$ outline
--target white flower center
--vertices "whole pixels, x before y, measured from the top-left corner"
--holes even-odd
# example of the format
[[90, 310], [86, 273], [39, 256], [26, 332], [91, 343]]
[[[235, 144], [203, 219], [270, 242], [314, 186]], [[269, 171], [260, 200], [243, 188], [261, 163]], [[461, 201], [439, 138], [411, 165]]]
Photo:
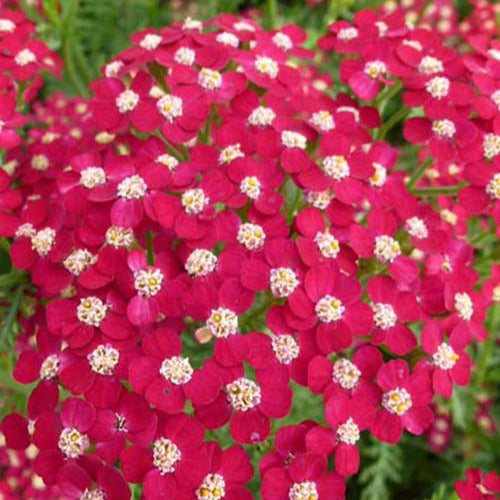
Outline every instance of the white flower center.
[[429, 233], [426, 225], [423, 219], [415, 216], [406, 220], [405, 224], [405, 228], [408, 233], [412, 236], [419, 239], [427, 238]]
[[156, 158], [156, 162], [160, 163], [167, 167], [170, 172], [174, 172], [179, 162], [177, 159], [169, 154], [165, 153], [160, 155]]
[[240, 143], [236, 143], [228, 146], [221, 151], [219, 155], [219, 159], [218, 160], [220, 164], [227, 164], [231, 163], [235, 159], [244, 157], [244, 153], [241, 151], [241, 147]]
[[90, 326], [99, 327], [100, 323], [104, 320], [107, 310], [107, 305], [99, 298], [94, 296], [90, 296], [85, 298], [81, 298], [76, 312], [78, 320]]
[[314, 239], [317, 245], [319, 250], [324, 257], [329, 258], [336, 258], [340, 250], [340, 245], [338, 240], [332, 235], [326, 231], [324, 232], [318, 232]]
[[284, 146], [288, 148], [297, 148], [305, 150], [307, 145], [307, 138], [302, 134], [294, 131], [286, 130], [281, 132], [281, 141]]
[[128, 432], [126, 419], [125, 416], [118, 414], [115, 413], [115, 428], [120, 432]]
[[365, 74], [366, 74], [372, 78], [377, 78], [387, 72], [387, 67], [385, 63], [381, 61], [378, 60], [374, 61], [370, 61], [365, 63], [364, 70]]
[[336, 432], [336, 436], [337, 440], [341, 442], [346, 444], [353, 445], [359, 440], [360, 436], [360, 430], [358, 426], [350, 416], [344, 423], [339, 426]]
[[266, 56], [257, 56], [255, 62], [255, 68], [261, 73], [266, 75], [272, 79], [276, 78], [278, 74], [279, 70], [279, 66], [277, 62], [271, 58]]
[[319, 209], [323, 210], [327, 208], [334, 196], [327, 190], [325, 191], [305, 191], [305, 198], [306, 202], [310, 204]]
[[254, 26], [247, 22], [243, 20], [233, 24], [233, 28], [237, 31], [248, 31], [255, 32], [255, 30]]
[[440, 218], [452, 225], [454, 225], [458, 222], [458, 217], [455, 213], [448, 209], [442, 209], [440, 212]]
[[486, 187], [486, 193], [490, 195], [493, 199], [500, 199], [500, 173], [496, 173], [489, 182]]
[[181, 47], [174, 53], [174, 59], [177, 63], [192, 66], [195, 61], [195, 51], [187, 47]]
[[382, 407], [390, 413], [395, 414], [401, 416], [407, 412], [412, 406], [412, 400], [410, 395], [406, 389], [402, 388], [397, 388], [384, 393], [382, 397]]
[[375, 245], [374, 254], [377, 259], [378, 260], [383, 263], [390, 263], [394, 261], [401, 253], [401, 249], [399, 244], [396, 240], [391, 237], [387, 235], [380, 235], [375, 238]]
[[116, 105], [120, 113], [124, 114], [131, 111], [135, 109], [139, 102], [139, 95], [135, 92], [131, 90], [126, 90], [120, 93], [116, 99]]
[[387, 169], [382, 165], [380, 163], [374, 162], [372, 165], [375, 170], [374, 174], [370, 177], [369, 181], [371, 186], [381, 187], [385, 184], [387, 177]]
[[85, 490], [81, 496], [80, 495], [80, 500], [106, 500], [106, 496], [104, 492], [101, 490], [91, 489], [93, 490], [86, 489]]
[[235, 411], [242, 411], [244, 412], [257, 406], [261, 400], [261, 389], [256, 383], [246, 378], [241, 377], [226, 385], [226, 388], [229, 401]]
[[171, 440], [164, 437], [160, 437], [153, 442], [153, 465], [159, 470], [161, 475], [168, 473], [172, 473], [175, 471], [176, 463], [181, 459], [182, 455], [180, 449]]
[[271, 108], [263, 106], [259, 106], [252, 111], [248, 118], [248, 123], [253, 126], [261, 126], [263, 127], [271, 125], [276, 116], [275, 112]]
[[281, 267], [271, 269], [270, 274], [270, 287], [273, 294], [277, 297], [282, 298], [286, 297], [292, 293], [298, 285], [299, 281], [295, 273], [292, 269], [288, 268]]
[[438, 76], [431, 79], [426, 82], [425, 87], [427, 92], [437, 99], [441, 99], [447, 96], [449, 91], [450, 85], [450, 80], [445, 77]]
[[259, 225], [251, 223], [245, 223], [239, 226], [237, 237], [238, 242], [245, 246], [248, 250], [256, 250], [261, 248], [264, 244], [266, 236], [262, 227]]
[[219, 474], [215, 474], [211, 473], [206, 475], [198, 489], [195, 492], [196, 496], [198, 500], [218, 500], [222, 499], [225, 495], [225, 482], [224, 478]]
[[40, 378], [43, 380], [50, 380], [57, 377], [59, 368], [60, 366], [60, 362], [59, 358], [55, 353], [46, 357], [42, 363], [40, 369]]
[[164, 276], [160, 269], [156, 268], [150, 268], [146, 269], [142, 269], [134, 272], [134, 286], [139, 295], [143, 297], [151, 297], [157, 294], [161, 289]]
[[77, 276], [89, 266], [93, 264], [97, 261], [97, 257], [92, 254], [92, 253], [85, 249], [75, 249], [69, 256], [64, 259], [63, 264], [68, 271], [75, 276]]
[[483, 138], [483, 144], [482, 142], [484, 156], [488, 159], [493, 159], [496, 155], [500, 154], [500, 136], [493, 133], [486, 133]]
[[375, 24], [377, 27], [379, 32], [379, 36], [383, 37], [386, 35], [388, 31], [388, 27], [386, 23], [382, 21], [376, 21]]
[[218, 71], [207, 68], [202, 68], [199, 73], [198, 78], [198, 82], [203, 89], [210, 90], [215, 90], [221, 87], [222, 83], [222, 76]]
[[147, 185], [145, 181], [139, 175], [135, 174], [131, 176], [124, 179], [118, 184], [117, 189], [117, 193], [120, 197], [131, 200], [134, 199], [141, 199], [147, 191]]
[[32, 63], [36, 61], [36, 56], [31, 50], [27, 49], [24, 49], [17, 53], [17, 54], [14, 59], [17, 65], [22, 66]]
[[210, 315], [206, 323], [207, 327], [212, 335], [217, 338], [225, 338], [236, 333], [238, 328], [238, 316], [231, 310], [220, 306], [219, 308], [212, 310]]
[[334, 119], [331, 113], [327, 110], [319, 110], [321, 111], [314, 112], [311, 117], [310, 122], [313, 126], [317, 128], [323, 132], [327, 132], [335, 128], [335, 124]]
[[237, 48], [239, 44], [239, 39], [233, 34], [229, 32], [222, 32], [217, 35], [216, 40], [218, 42], [224, 45], [234, 47], [232, 48]]
[[442, 138], [451, 138], [455, 135], [456, 129], [455, 124], [451, 120], [445, 119], [440, 120], [434, 120], [432, 123], [432, 131], [437, 135]]
[[185, 266], [186, 271], [191, 275], [197, 277], [204, 276], [214, 271], [217, 264], [217, 256], [207, 249], [197, 248], [191, 252], [186, 261]]
[[105, 239], [106, 237], [106, 243], [116, 248], [125, 247], [131, 246], [134, 240], [134, 234], [132, 228], [125, 228], [117, 226], [111, 226], [106, 232]]
[[241, 192], [250, 198], [254, 200], [258, 199], [260, 195], [261, 191], [261, 186], [260, 182], [257, 177], [253, 176], [247, 176], [242, 180], [240, 184], [240, 188]]
[[278, 32], [272, 38], [273, 43], [278, 47], [286, 51], [291, 50], [289, 49], [293, 48], [293, 43], [290, 37], [284, 33]]
[[0, 31], [5, 32], [10, 32], [14, 31], [15, 27], [15, 23], [8, 19], [0, 19]]
[[355, 39], [358, 35], [358, 30], [354, 27], [346, 27], [348, 28], [343, 28], [338, 32], [337, 37], [340, 40], [344, 40], [342, 41]]
[[500, 112], [500, 89], [495, 91], [491, 94], [491, 98], [493, 102], [494, 102]]
[[183, 29], [188, 30], [197, 30], [201, 31], [204, 24], [200, 21], [192, 18], [188, 16], [184, 21], [183, 25]]
[[45, 171], [49, 168], [50, 164], [49, 160], [46, 155], [42, 154], [37, 154], [32, 157], [31, 162], [31, 166], [34, 170], [41, 171]]
[[59, 449], [69, 458], [75, 459], [84, 454], [85, 450], [89, 445], [89, 440], [87, 435], [74, 428], [64, 428], [59, 436], [58, 445]]
[[443, 342], [438, 346], [437, 351], [433, 354], [432, 359], [434, 364], [443, 370], [450, 370], [455, 364], [459, 358], [459, 355], [457, 355], [451, 346], [445, 342]]
[[444, 67], [442, 62], [438, 59], [432, 56], [427, 55], [422, 58], [418, 66], [418, 72], [422, 74], [430, 75], [442, 72], [444, 71]]
[[500, 50], [492, 48], [488, 50], [488, 55], [494, 59], [500, 61]]
[[403, 45], [409, 46], [415, 49], [415, 50], [422, 51], [423, 49], [423, 47], [421, 43], [416, 40], [403, 40]]
[[121, 61], [114, 61], [110, 63], [108, 63], [105, 67], [105, 76], [109, 78], [114, 77], [116, 77], [124, 65], [125, 64]]
[[179, 356], [175, 356], [163, 360], [160, 370], [160, 374], [168, 381], [169, 381], [175, 385], [180, 385], [185, 384], [190, 381], [193, 374], [193, 369], [191, 366], [188, 358]]
[[100, 167], [90, 166], [81, 171], [80, 176], [80, 184], [84, 186], [85, 188], [90, 189], [95, 188], [93, 187], [104, 185], [106, 182], [106, 175], [104, 170]]
[[315, 306], [315, 310], [316, 314], [321, 322], [328, 323], [340, 320], [342, 318], [345, 308], [340, 300], [335, 297], [331, 295], [326, 295], [317, 302]]
[[384, 330], [392, 327], [396, 324], [397, 320], [397, 316], [392, 306], [393, 305], [382, 303], [376, 303], [372, 305], [372, 307], [374, 314], [374, 321], [377, 327]]
[[343, 389], [350, 390], [354, 388], [359, 380], [361, 376], [361, 372], [357, 366], [349, 360], [341, 358], [334, 363], [332, 371], [332, 381], [340, 385]]
[[168, 122], [173, 123], [176, 118], [182, 116], [183, 112], [183, 103], [182, 98], [168, 94], [158, 100], [156, 105], [159, 112], [165, 117]]
[[154, 34], [146, 34], [139, 44], [140, 47], [146, 50], [152, 51], [156, 49], [160, 44], [162, 42], [162, 38], [160, 35]]
[[87, 355], [87, 358], [92, 370], [101, 375], [112, 376], [115, 368], [119, 361], [119, 351], [110, 345], [105, 345], [101, 344], [94, 349], [91, 353]]
[[185, 212], [192, 215], [197, 214], [203, 211], [205, 207], [209, 202], [209, 198], [205, 194], [201, 188], [194, 188], [186, 191], [182, 196], [181, 201], [184, 208]]
[[305, 481], [298, 483], [294, 483], [290, 489], [288, 495], [288, 500], [319, 500], [319, 495], [317, 489], [316, 483], [311, 481]]
[[16, 231], [15, 236], [16, 238], [23, 237], [33, 238], [36, 234], [36, 230], [32, 224], [30, 223], [24, 223], [19, 226]]
[[474, 311], [474, 306], [472, 301], [469, 295], [465, 292], [461, 293], [456, 293], [454, 297], [454, 302], [455, 308], [460, 318], [467, 321], [470, 320], [473, 315]]
[[281, 364], [288, 365], [298, 357], [300, 352], [300, 348], [296, 341], [294, 337], [290, 335], [277, 335], [272, 337], [272, 347], [277, 359]]
[[338, 155], [334, 155], [323, 158], [323, 168], [326, 174], [336, 180], [341, 180], [349, 176], [350, 170], [348, 163], [344, 156]]
[[36, 251], [41, 257], [47, 256], [50, 251], [55, 243], [56, 235], [56, 231], [51, 228], [44, 228], [36, 233], [31, 239], [32, 249]]

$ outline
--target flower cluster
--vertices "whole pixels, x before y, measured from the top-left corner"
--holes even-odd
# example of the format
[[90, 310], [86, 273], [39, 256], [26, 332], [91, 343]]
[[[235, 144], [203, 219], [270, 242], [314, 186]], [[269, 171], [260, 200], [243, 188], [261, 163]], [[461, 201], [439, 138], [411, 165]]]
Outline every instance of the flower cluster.
[[[57, 94], [32, 109], [37, 122], [22, 149], [14, 139], [7, 157], [12, 173], [1, 175], [0, 234], [10, 239], [13, 266], [28, 271], [36, 288], [32, 317], [23, 320], [25, 331], [13, 377], [20, 383], [33, 385], [25, 415], [10, 413], [1, 424], [8, 448], [37, 451], [32, 467], [45, 483], [70, 499], [128, 499], [131, 484], [141, 484], [144, 499], [252, 499], [246, 485], [255, 474], [244, 445], [274, 441], [274, 448], [259, 461], [263, 500], [344, 499], [345, 479], [359, 471], [358, 441], [363, 432], [387, 443], [398, 443], [404, 431], [421, 436], [434, 422], [433, 397], [450, 398], [454, 385], [468, 385], [472, 363], [467, 347], [489, 337], [483, 322], [487, 308], [500, 300], [500, 274], [497, 269], [481, 288], [474, 264], [474, 246], [465, 239], [468, 221], [494, 219], [500, 228], [500, 121], [499, 117], [500, 45], [486, 38], [472, 40], [467, 54], [445, 45], [439, 29], [415, 25], [397, 11], [389, 13], [362, 10], [349, 22], [336, 20], [318, 44], [326, 53], [340, 56], [340, 78], [345, 90], [331, 89], [331, 79], [310, 66], [311, 51], [303, 47], [307, 34], [294, 24], [266, 32], [254, 21], [222, 14], [206, 23], [189, 18], [160, 30], [148, 29], [132, 35], [131, 46], [103, 67], [102, 76], [91, 84], [92, 99], [70, 98]], [[2, 64], [15, 80], [32, 80], [38, 68], [58, 65], [34, 43], [13, 34], [30, 32], [30, 24], [2, 10], [0, 30], [12, 26], [13, 35], [2, 39]], [[384, 138], [392, 125], [376, 105], [403, 90], [404, 138], [419, 147], [419, 163], [409, 173], [399, 167], [399, 149]], [[284, 426], [271, 435], [272, 424], [289, 414], [297, 384], [322, 397], [325, 425], [310, 421]], [[235, 444], [224, 449], [206, 433], [226, 427]]]

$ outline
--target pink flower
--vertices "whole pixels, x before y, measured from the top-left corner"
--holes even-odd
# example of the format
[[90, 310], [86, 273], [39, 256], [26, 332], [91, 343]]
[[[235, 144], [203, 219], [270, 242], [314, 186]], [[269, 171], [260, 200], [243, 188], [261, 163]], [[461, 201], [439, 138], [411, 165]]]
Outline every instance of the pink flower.
[[400, 439], [404, 428], [413, 434], [421, 435], [432, 422], [434, 414], [428, 405], [432, 397], [429, 378], [425, 370], [421, 369], [410, 373], [407, 363], [402, 360], [392, 360], [380, 367], [377, 374], [377, 383], [382, 391], [381, 404], [371, 428], [371, 432], [382, 441], [390, 443], [397, 443]]
[[264, 500], [277, 500], [285, 498], [304, 497], [308, 499], [311, 495], [315, 498], [328, 498], [334, 500], [340, 500], [344, 498], [345, 488], [344, 480], [334, 472], [327, 471], [327, 461], [325, 457], [317, 454], [306, 453], [293, 458], [287, 466], [268, 469], [263, 476], [261, 493]]
[[221, 387], [219, 376], [207, 367], [195, 370], [190, 363], [189, 358], [181, 356], [182, 343], [179, 334], [171, 330], [165, 329], [156, 329], [148, 334], [143, 340], [142, 348], [146, 357], [137, 357], [129, 368], [129, 380], [134, 390], [143, 394], [148, 402], [167, 414], [174, 414], [182, 412], [187, 398], [194, 404], [208, 404], [214, 401], [218, 395]]
[[375, 328], [372, 337], [371, 342], [376, 345], [384, 343], [394, 352], [399, 355], [405, 354], [417, 346], [415, 335], [405, 323], [420, 320], [420, 309], [415, 294], [409, 291], [399, 291], [395, 282], [389, 276], [375, 276], [368, 281], [367, 288], [368, 295], [372, 301], [372, 308], [374, 312], [374, 318]]
[[433, 390], [442, 397], [451, 397], [453, 381], [459, 385], [464, 386], [468, 384], [470, 377], [470, 370], [472, 362], [469, 356], [463, 350], [467, 345], [467, 337], [462, 336], [456, 329], [450, 336], [449, 342], [445, 342], [439, 325], [435, 322], [429, 322], [423, 328], [421, 334], [422, 348], [433, 357], [428, 362], [433, 365], [432, 376]]
[[466, 480], [455, 481], [455, 489], [457, 494], [461, 500], [494, 500], [500, 491], [500, 479], [496, 472], [491, 471], [486, 473], [476, 468], [470, 468], [466, 470]]

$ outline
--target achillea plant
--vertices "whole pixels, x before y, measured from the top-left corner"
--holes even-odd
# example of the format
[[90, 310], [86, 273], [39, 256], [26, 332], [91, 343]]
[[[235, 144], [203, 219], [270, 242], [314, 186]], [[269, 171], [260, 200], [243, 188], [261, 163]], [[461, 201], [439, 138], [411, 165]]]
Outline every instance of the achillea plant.
[[[102, 67], [102, 75], [90, 84], [91, 98], [56, 95], [33, 103], [31, 115], [23, 115], [23, 103], [34, 98], [42, 69], [60, 69], [59, 58], [31, 35], [34, 27], [17, 9], [0, 11], [1, 141], [9, 171], [0, 176], [0, 233], [13, 265], [7, 283], [15, 291], [2, 334], [14, 334], [16, 362], [1, 373], [7, 393], [25, 393], [26, 407], [8, 399], [2, 425], [9, 473], [16, 479], [16, 461], [25, 460], [27, 476], [36, 473], [47, 489], [33, 489], [17, 478], [6, 492], [36, 498], [186, 500], [310, 500], [351, 498], [345, 484], [369, 483], [361, 498], [389, 498], [387, 483], [396, 482], [405, 467], [391, 462], [406, 459], [397, 443], [425, 443], [416, 437], [425, 434], [434, 452], [444, 452], [452, 436], [448, 405], [458, 414], [461, 402], [457, 386], [472, 391], [485, 385], [495, 343], [500, 283], [497, 266], [500, 178], [499, 47], [489, 28], [461, 28], [450, 3], [441, 6], [452, 27], [439, 24], [439, 11], [415, 17], [409, 5], [357, 11], [351, 21], [336, 20], [311, 51], [306, 32], [292, 23], [267, 32], [254, 19], [224, 14], [203, 22], [189, 17], [172, 25], [135, 32], [127, 48]], [[493, 499], [500, 489], [497, 475], [470, 469], [464, 482], [455, 456], [456, 491], [461, 500]], [[334, 59], [334, 82], [311, 62], [319, 52], [323, 60]], [[479, 401], [477, 420], [488, 418], [491, 404]], [[474, 414], [457, 421], [467, 439]], [[423, 498], [429, 492], [411, 491], [406, 496]], [[29, 117], [31, 126], [20, 135], [18, 129]], [[452, 33], [460, 43], [446, 44]]]

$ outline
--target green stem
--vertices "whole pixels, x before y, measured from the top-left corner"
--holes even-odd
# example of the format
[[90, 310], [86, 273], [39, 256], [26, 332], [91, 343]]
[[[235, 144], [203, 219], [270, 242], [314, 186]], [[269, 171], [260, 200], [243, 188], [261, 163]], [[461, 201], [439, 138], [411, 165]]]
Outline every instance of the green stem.
[[415, 187], [418, 182], [423, 176], [424, 175], [427, 168], [432, 162], [432, 158], [428, 157], [424, 161], [421, 166], [414, 171], [410, 177], [410, 178], [407, 184], [407, 189], [411, 191]]
[[376, 135], [377, 140], [381, 140], [384, 139], [386, 135], [397, 123], [403, 119], [410, 113], [410, 109], [405, 106], [403, 106], [400, 110], [391, 116], [388, 121], [383, 124], [378, 130], [378, 132]]
[[278, 4], [277, 0], [267, 0], [268, 22], [269, 28], [272, 29], [276, 29], [277, 27], [278, 8]]
[[424, 188], [417, 188], [410, 190], [414, 195], [419, 196], [427, 196], [450, 195], [454, 195], [458, 193], [467, 183], [463, 181], [457, 184], [448, 186], [439, 186]]
[[375, 98], [373, 106], [379, 108], [379, 106], [383, 101], [387, 102], [403, 87], [402, 81], [398, 80], [397, 82], [392, 85], [388, 86]]
[[154, 255], [153, 242], [153, 238], [152, 231], [148, 230], [147, 232], [146, 230], [147, 250], [147, 256], [148, 264], [152, 266], [153, 264], [154, 266]]
[[478, 362], [477, 387], [480, 388], [484, 380], [489, 367], [495, 343], [496, 332], [500, 323], [500, 304], [494, 304], [491, 309], [491, 315], [489, 319], [488, 326], [489, 334], [481, 349]]
[[15, 294], [3, 327], [1, 332], [0, 343], [0, 347], [3, 348], [6, 343], [7, 337], [11, 330], [14, 322], [16, 321], [20, 302], [24, 288], [24, 284], [20, 284], [16, 290]]
[[9, 371], [0, 370], [0, 388], [4, 390], [8, 390], [27, 396], [30, 394], [35, 384], [25, 385], [27, 384], [22, 384], [13, 379]]

